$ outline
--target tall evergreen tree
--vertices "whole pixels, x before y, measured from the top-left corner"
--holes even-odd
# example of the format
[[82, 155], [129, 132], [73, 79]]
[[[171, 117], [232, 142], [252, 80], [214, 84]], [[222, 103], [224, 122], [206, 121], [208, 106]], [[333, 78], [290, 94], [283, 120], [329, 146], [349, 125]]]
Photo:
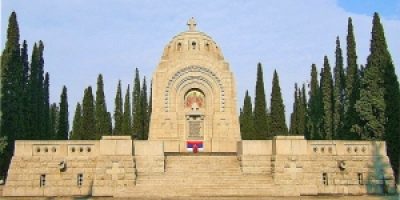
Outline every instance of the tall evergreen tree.
[[138, 68], [136, 68], [135, 73], [135, 77], [133, 86], [132, 99], [132, 104], [133, 128], [133, 134], [134, 138], [135, 136], [139, 139], [144, 139], [144, 134], [140, 132], [142, 129], [142, 115], [140, 111], [141, 111], [140, 92], [141, 89], [140, 84], [140, 79], [139, 72]]
[[22, 113], [23, 113], [22, 117], [23, 129], [23, 133], [21, 136], [21, 138], [29, 139], [26, 137], [27, 135], [29, 123], [29, 117], [28, 112], [30, 111], [29, 108], [29, 90], [28, 86], [29, 74], [29, 69], [30, 69], [29, 65], [28, 46], [26, 40], [23, 40], [23, 45], [21, 49], [21, 57], [23, 66], [22, 87], [23, 94], [22, 98]]
[[56, 139], [57, 137], [57, 133], [59, 114], [59, 109], [56, 103], [52, 103], [50, 107], [49, 122], [49, 137], [52, 139]]
[[45, 121], [44, 114], [44, 61], [43, 56], [44, 46], [41, 40], [38, 45], [35, 43], [33, 48], [31, 61], [31, 65], [28, 86], [29, 104], [29, 108], [28, 117], [29, 121], [27, 131], [30, 135], [27, 137], [30, 139], [39, 139], [44, 138], [44, 119]]
[[336, 57], [336, 62], [334, 70], [334, 78], [335, 82], [334, 83], [333, 98], [334, 102], [333, 107], [333, 138], [342, 138], [342, 134], [344, 117], [344, 91], [345, 85], [344, 81], [345, 81], [343, 66], [343, 61], [342, 50], [340, 46], [340, 41], [338, 36], [336, 39], [336, 49], [335, 53]]
[[78, 102], [76, 106], [76, 108], [73, 121], [72, 129], [72, 133], [70, 137], [70, 138], [74, 140], [78, 140], [85, 139], [84, 137], [83, 139], [82, 121], [83, 116], [82, 115], [82, 111], [81, 104]]
[[350, 139], [352, 140], [360, 138], [358, 132], [353, 128], [357, 123], [358, 125], [360, 120], [358, 114], [355, 108], [355, 104], [357, 100], [360, 96], [360, 77], [358, 71], [357, 59], [356, 48], [356, 44], [354, 36], [354, 32], [351, 18], [348, 18], [347, 46], [347, 67], [345, 83], [346, 88], [345, 89], [345, 100], [344, 113], [345, 111], [344, 122], [343, 134], [340, 139]]
[[322, 139], [321, 127], [322, 115], [323, 115], [322, 106], [321, 94], [319, 85], [318, 80], [318, 73], [315, 64], [312, 64], [311, 69], [311, 78], [309, 95], [308, 110], [307, 112], [309, 117], [308, 126], [309, 134], [309, 138], [306, 139]]
[[146, 140], [148, 139], [149, 123], [149, 118], [148, 107], [149, 109], [147, 94], [147, 88], [146, 77], [143, 78], [143, 83], [142, 88], [140, 92], [140, 98], [141, 110], [142, 126], [141, 125], [142, 131], [139, 131], [143, 133], [143, 139]]
[[117, 87], [117, 91], [115, 99], [115, 103], [114, 120], [114, 129], [113, 134], [116, 135], [121, 135], [123, 134], [122, 130], [123, 122], [123, 104], [121, 88], [121, 82], [120, 80]]
[[112, 116], [110, 112], [107, 112], [107, 129], [109, 133], [113, 133], [112, 121], [112, 117], [110, 116]]
[[385, 111], [386, 108], [384, 94], [385, 96], [385, 91], [384, 78], [385, 68], [390, 62], [387, 53], [387, 46], [384, 37], [383, 27], [380, 23], [379, 17], [376, 12], [373, 19], [372, 36], [370, 48], [370, 54], [367, 59], [367, 65], [365, 69], [364, 74], [361, 80], [360, 91], [360, 98], [356, 103], [355, 107], [361, 119], [361, 123], [356, 125], [355, 126], [356, 131], [360, 134], [362, 139], [382, 139], [385, 132], [385, 124], [386, 120]]
[[130, 88], [129, 83], [127, 89], [125, 96], [124, 103], [122, 126], [122, 134], [125, 135], [131, 135], [132, 131], [132, 122], [131, 109], [130, 92]]
[[243, 140], [250, 140], [255, 138], [254, 118], [253, 114], [253, 110], [252, 105], [251, 98], [249, 95], [247, 89], [246, 91], [243, 107], [241, 110], [242, 111], [241, 122], [240, 126], [241, 134]]
[[281, 135], [287, 135], [288, 133], [288, 129], [285, 120], [285, 110], [284, 106], [280, 87], [279, 82], [279, 78], [277, 73], [275, 69], [272, 82], [271, 103], [271, 125], [270, 129], [271, 133], [272, 136]]
[[256, 83], [255, 100], [254, 113], [255, 135], [254, 139], [270, 139], [273, 137], [269, 134], [268, 130], [267, 121], [267, 107], [266, 103], [264, 86], [263, 75], [262, 67], [261, 63], [258, 63], [257, 68], [257, 78]]
[[89, 86], [85, 91], [82, 107], [82, 135], [81, 139], [88, 140], [95, 140], [96, 138], [96, 133], [95, 135], [96, 129], [95, 122], [95, 117], [94, 100], [91, 86]]
[[298, 92], [298, 102], [296, 110], [297, 112], [296, 116], [297, 128], [297, 135], [305, 135], [306, 125], [306, 109], [305, 102], [304, 102], [306, 98], [305, 99], [305, 95], [299, 87]]
[[19, 34], [19, 30], [16, 13], [14, 11], [9, 18], [9, 22], [7, 32], [7, 40], [1, 58], [1, 113], [0, 137], [6, 136], [8, 145], [0, 159], [0, 176], [5, 175], [8, 169], [11, 158], [14, 148], [14, 143], [15, 139], [19, 139], [22, 134], [23, 129], [22, 110], [22, 81], [23, 67], [20, 54]]
[[301, 91], [302, 95], [301, 94], [302, 100], [301, 98], [302, 106], [302, 112], [304, 120], [304, 123], [302, 125], [303, 129], [304, 129], [302, 134], [306, 137], [304, 138], [310, 138], [310, 133], [308, 125], [309, 122], [308, 109], [307, 95], [306, 90], [306, 85], [303, 83]]
[[329, 63], [327, 56], [325, 56], [324, 59], [324, 66], [321, 79], [322, 104], [323, 106], [323, 127], [322, 125], [324, 135], [324, 139], [329, 139], [330, 141], [333, 137], [333, 85], [331, 69]]
[[95, 105], [96, 133], [96, 139], [100, 139], [102, 135], [110, 135], [111, 133], [108, 129], [108, 123], [109, 125], [108, 119], [107, 108], [105, 99], [104, 88], [103, 78], [102, 74], [99, 74], [97, 79], [97, 83], [96, 98]]
[[47, 73], [46, 72], [45, 76], [43, 92], [44, 96], [43, 117], [43, 124], [42, 131], [45, 133], [43, 138], [41, 139], [51, 139], [52, 137], [50, 127], [50, 111], [49, 92], [49, 74]]
[[294, 100], [293, 106], [293, 110], [290, 117], [290, 124], [289, 135], [297, 135], [299, 134], [298, 127], [298, 115], [299, 101], [298, 88], [297, 83], [295, 83]]
[[60, 99], [60, 106], [59, 119], [57, 131], [57, 138], [55, 139], [62, 140], [66, 140], [68, 139], [69, 129], [69, 122], [68, 118], [69, 116], [68, 107], [67, 90], [66, 86], [63, 86], [62, 93]]
[[[386, 122], [384, 126], [385, 130], [383, 138], [386, 142], [387, 146], [387, 153], [390, 159], [391, 164], [397, 181], [399, 181], [399, 170], [400, 162], [399, 164], [400, 146], [400, 89], [398, 80], [393, 63], [390, 52], [389, 52], [384, 33], [384, 30], [379, 18], [379, 14], [375, 13], [373, 23], [373, 30], [372, 32], [373, 36], [371, 42], [371, 55], [372, 57], [372, 50], [380, 55], [379, 59], [376, 64], [372, 58], [371, 59], [371, 65], [377, 64], [379, 68], [384, 70], [383, 78], [384, 82], [384, 91], [385, 113]], [[372, 41], [374, 40], [374, 46], [372, 46]]]

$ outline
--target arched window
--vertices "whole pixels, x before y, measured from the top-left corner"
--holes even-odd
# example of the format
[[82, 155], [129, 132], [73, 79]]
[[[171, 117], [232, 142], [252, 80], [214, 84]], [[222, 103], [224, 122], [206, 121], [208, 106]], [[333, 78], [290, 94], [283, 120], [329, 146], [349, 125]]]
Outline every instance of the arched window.
[[177, 45], [177, 51], [181, 51], [182, 45], [183, 44], [179, 43]]
[[194, 40], [192, 43], [192, 48], [193, 50], [196, 49], [196, 42]]
[[210, 47], [209, 43], [205, 43], [207, 44], [205, 46], [207, 51], [211, 50], [210, 49]]

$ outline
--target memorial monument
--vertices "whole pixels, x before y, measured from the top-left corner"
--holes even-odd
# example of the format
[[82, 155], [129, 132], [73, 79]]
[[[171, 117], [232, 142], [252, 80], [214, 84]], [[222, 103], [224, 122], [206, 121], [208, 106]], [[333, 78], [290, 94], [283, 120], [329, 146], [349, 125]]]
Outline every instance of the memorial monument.
[[393, 193], [395, 189], [393, 173], [386, 152], [385, 141], [363, 141], [305, 140], [303, 136], [277, 136], [272, 140], [241, 140], [236, 104], [236, 94], [234, 77], [216, 42], [204, 33], [197, 30], [196, 23], [193, 18], [188, 21], [188, 30], [177, 35], [166, 45], [160, 62], [153, 75], [152, 102], [152, 111], [149, 136], [148, 140], [132, 140], [130, 136], [103, 136], [100, 141], [80, 140], [56, 141], [16, 141], [14, 153], [3, 192], [4, 196], [85, 196], [146, 197], [265, 196], [292, 196], [330, 194], [353, 195]]

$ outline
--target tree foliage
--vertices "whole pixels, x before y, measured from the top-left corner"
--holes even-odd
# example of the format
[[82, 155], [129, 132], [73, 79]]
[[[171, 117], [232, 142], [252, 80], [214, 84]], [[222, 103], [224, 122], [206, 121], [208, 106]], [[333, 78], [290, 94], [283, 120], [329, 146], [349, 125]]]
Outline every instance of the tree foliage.
[[272, 82], [271, 103], [271, 110], [270, 108], [271, 114], [270, 118], [271, 120], [271, 124], [270, 131], [272, 136], [281, 135], [287, 135], [288, 133], [288, 129], [285, 120], [285, 108], [283, 102], [281, 91], [279, 83], [279, 78], [277, 73], [275, 69]]
[[257, 68], [257, 76], [256, 85], [255, 98], [254, 115], [254, 119], [255, 135], [254, 139], [270, 139], [273, 137], [269, 134], [268, 130], [269, 130], [267, 118], [267, 109], [264, 86], [263, 76], [263, 72], [261, 63], [258, 63]]
[[254, 139], [255, 130], [254, 127], [254, 121], [253, 110], [252, 105], [251, 98], [249, 95], [247, 90], [246, 89], [245, 99], [244, 97], [244, 102], [243, 106], [241, 110], [242, 116], [241, 114], [240, 127], [241, 135], [243, 140], [249, 140]]

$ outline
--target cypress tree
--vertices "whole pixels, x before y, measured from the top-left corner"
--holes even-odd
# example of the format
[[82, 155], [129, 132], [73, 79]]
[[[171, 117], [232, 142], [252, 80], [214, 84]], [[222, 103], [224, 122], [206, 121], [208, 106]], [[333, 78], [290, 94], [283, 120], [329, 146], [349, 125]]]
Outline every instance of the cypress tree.
[[16, 13], [14, 11], [9, 18], [9, 22], [7, 32], [7, 40], [1, 58], [1, 113], [0, 137], [6, 136], [8, 145], [1, 156], [0, 165], [0, 176], [6, 174], [8, 169], [12, 154], [14, 150], [14, 143], [15, 139], [20, 139], [23, 130], [22, 107], [22, 83], [23, 65], [21, 60], [19, 38], [19, 30]]
[[110, 116], [112, 116], [110, 112], [107, 112], [107, 129], [109, 133], [112, 133], [113, 132], [112, 123], [112, 117]]
[[[399, 150], [400, 144], [400, 89], [398, 80], [393, 63], [386, 41], [382, 24], [380, 22], [379, 15], [375, 12], [373, 23], [374, 21], [372, 34], [376, 36], [375, 37], [374, 51], [378, 53], [380, 57], [378, 63], [377, 62], [379, 68], [384, 70], [384, 90], [385, 114], [386, 122], [384, 126], [385, 130], [383, 138], [386, 142], [387, 146], [387, 153], [390, 159], [391, 165], [394, 171], [395, 176], [397, 181], [399, 181], [399, 170], [398, 166], [400, 165], [399, 161], [400, 149]], [[371, 60], [372, 63], [372, 57]]]
[[102, 74], [99, 74], [97, 79], [97, 83], [96, 98], [95, 105], [96, 133], [96, 139], [100, 139], [102, 135], [110, 135], [111, 133], [108, 129], [108, 119], [107, 108], [105, 99], [104, 88], [103, 78]]
[[43, 92], [44, 96], [43, 119], [44, 120], [43, 123], [44, 125], [42, 130], [45, 134], [45, 136], [41, 139], [51, 139], [52, 137], [50, 127], [50, 112], [49, 93], [49, 74], [47, 73], [46, 72], [45, 76]]
[[68, 139], [69, 129], [69, 122], [68, 118], [69, 114], [68, 109], [67, 90], [66, 86], [63, 86], [62, 93], [60, 98], [60, 102], [59, 106], [60, 110], [59, 115], [59, 119], [57, 131], [57, 138], [55, 139], [62, 140], [66, 140]]
[[332, 75], [331, 70], [327, 56], [325, 56], [324, 59], [324, 66], [321, 79], [322, 104], [323, 106], [323, 126], [324, 139], [332, 140], [333, 136], [333, 93], [332, 89], [333, 89]]
[[344, 112], [345, 114], [344, 119], [344, 123], [343, 134], [340, 139], [354, 140], [360, 138], [355, 128], [354, 129], [355, 125], [359, 123], [359, 116], [355, 108], [355, 104], [357, 100], [360, 96], [360, 77], [358, 71], [357, 59], [356, 48], [356, 44], [354, 36], [354, 32], [351, 18], [348, 18], [347, 48], [347, 68], [345, 82], [345, 93]]
[[45, 121], [44, 112], [44, 68], [44, 61], [43, 56], [44, 46], [41, 40], [38, 45], [35, 42], [32, 53], [30, 73], [28, 85], [29, 89], [28, 96], [29, 94], [29, 110], [28, 114], [29, 124], [28, 130], [27, 130], [30, 135], [27, 137], [30, 139], [39, 139], [44, 138], [45, 132], [43, 132], [44, 128], [44, 119]]
[[293, 106], [293, 110], [290, 117], [290, 124], [289, 135], [298, 135], [298, 121], [297, 123], [298, 117], [298, 111], [299, 105], [298, 107], [299, 101], [298, 88], [297, 83], [295, 83], [294, 100]]
[[241, 124], [241, 131], [242, 139], [245, 140], [250, 140], [255, 138], [254, 120], [253, 111], [252, 105], [251, 98], [249, 95], [247, 89], [246, 91], [243, 107], [241, 111], [242, 111]]
[[311, 78], [309, 95], [308, 110], [307, 112], [309, 117], [308, 126], [309, 134], [309, 138], [306, 139], [322, 139], [321, 128], [322, 110], [322, 106], [320, 89], [318, 81], [318, 73], [315, 64], [312, 64], [311, 69]]
[[360, 91], [360, 98], [356, 103], [355, 107], [361, 119], [361, 123], [355, 126], [356, 131], [360, 134], [362, 139], [382, 139], [385, 132], [385, 123], [386, 119], [385, 110], [386, 109], [384, 96], [385, 92], [384, 76], [385, 68], [390, 62], [387, 53], [387, 46], [384, 40], [384, 35], [383, 28], [380, 22], [379, 16], [375, 12], [373, 19], [372, 36], [370, 48], [370, 54], [367, 59], [367, 65], [365, 69], [364, 74], [361, 80]]
[[81, 139], [88, 140], [95, 140], [96, 136], [95, 131], [96, 133], [95, 118], [94, 101], [93, 97], [92, 88], [90, 85], [85, 91], [82, 107], [82, 135]]
[[23, 101], [22, 107], [22, 111], [23, 115], [22, 116], [23, 130], [23, 134], [21, 134], [21, 138], [23, 138], [27, 139], [27, 135], [29, 123], [29, 114], [28, 116], [29, 108], [29, 90], [28, 86], [29, 72], [29, 64], [28, 47], [26, 39], [25, 41], [24, 39], [23, 44], [21, 50], [21, 57], [23, 66], [22, 85], [23, 96], [21, 97], [23, 98], [22, 103]]
[[295, 135], [304, 135], [305, 133], [305, 126], [306, 128], [305, 119], [306, 113], [304, 100], [305, 98], [305, 94], [301, 91], [303, 90], [298, 89], [298, 98], [297, 102], [298, 102], [296, 106], [297, 106], [296, 110], [297, 112], [295, 116], [296, 116], [297, 130], [297, 134]]
[[143, 78], [143, 83], [142, 88], [140, 92], [140, 96], [141, 110], [142, 125], [141, 128], [142, 126], [143, 139], [146, 140], [148, 139], [149, 123], [149, 117], [148, 108], [149, 108], [147, 96], [147, 90], [146, 77]]
[[281, 135], [287, 135], [288, 131], [287, 126], [285, 120], [285, 110], [284, 106], [280, 87], [279, 82], [279, 78], [277, 73], [275, 69], [272, 82], [271, 103], [271, 125], [270, 129], [271, 133], [272, 136]]
[[123, 115], [122, 132], [123, 135], [131, 135], [132, 131], [132, 122], [131, 109], [130, 92], [130, 88], [129, 83], [127, 89], [125, 96], [124, 103]]
[[82, 111], [81, 104], [78, 102], [76, 106], [76, 108], [73, 121], [73, 125], [72, 130], [71, 139], [75, 140], [79, 140], [84, 139], [82, 133], [83, 132], [82, 127], [82, 120], [83, 116], [82, 115]]
[[120, 80], [117, 87], [117, 91], [115, 99], [115, 103], [114, 120], [114, 129], [113, 134], [115, 135], [119, 135], [123, 134], [122, 130], [123, 122], [123, 106], [121, 90], [121, 82]]
[[308, 105], [307, 98], [306, 87], [304, 83], [303, 83], [301, 91], [302, 95], [302, 110], [304, 121], [304, 123], [302, 125], [303, 129], [303, 133], [302, 133], [307, 139], [310, 138], [310, 133], [308, 127], [309, 116], [308, 115]]
[[267, 117], [267, 112], [266, 107], [267, 107], [266, 103], [264, 85], [263, 78], [263, 74], [262, 67], [261, 63], [258, 63], [257, 68], [257, 78], [256, 83], [255, 100], [254, 113], [255, 135], [254, 139], [272, 139], [271, 134], [270, 136], [268, 132]]
[[340, 41], [338, 36], [336, 39], [336, 49], [335, 53], [336, 57], [336, 62], [334, 70], [334, 81], [335, 79], [334, 86], [333, 97], [334, 102], [333, 109], [333, 138], [342, 138], [343, 133], [342, 135], [344, 116], [344, 89], [345, 85], [344, 81], [345, 81], [344, 77], [343, 62], [342, 50], [340, 46]]
[[56, 103], [52, 103], [50, 107], [49, 122], [49, 138], [54, 139], [58, 138], [57, 137], [57, 131], [59, 115], [59, 109]]
[[133, 134], [134, 138], [135, 136], [139, 139], [144, 139], [144, 134], [140, 132], [142, 129], [142, 115], [140, 111], [141, 111], [140, 92], [141, 88], [140, 85], [140, 81], [139, 72], [138, 68], [136, 68], [135, 73], [135, 77], [133, 87], [132, 100], [132, 104], [133, 128]]

